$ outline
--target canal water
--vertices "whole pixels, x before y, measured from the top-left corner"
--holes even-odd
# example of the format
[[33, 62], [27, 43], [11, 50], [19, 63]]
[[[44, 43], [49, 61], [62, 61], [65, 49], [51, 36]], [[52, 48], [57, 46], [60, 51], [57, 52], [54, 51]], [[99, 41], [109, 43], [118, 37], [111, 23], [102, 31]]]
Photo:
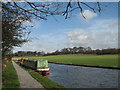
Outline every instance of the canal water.
[[120, 71], [120, 70], [110, 69], [97, 68], [89, 67], [77, 66], [65, 65], [57, 64], [49, 63], [49, 65], [51, 72], [49, 78], [53, 81], [60, 83], [60, 84], [65, 86], [69, 88], [118, 88], [118, 71]]

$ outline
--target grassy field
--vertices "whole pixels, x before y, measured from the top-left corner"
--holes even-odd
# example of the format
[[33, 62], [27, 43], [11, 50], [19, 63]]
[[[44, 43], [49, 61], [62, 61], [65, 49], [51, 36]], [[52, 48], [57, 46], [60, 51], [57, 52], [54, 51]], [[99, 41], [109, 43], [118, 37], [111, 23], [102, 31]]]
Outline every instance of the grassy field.
[[8, 62], [6, 63], [6, 67], [4, 71], [3, 73], [2, 71], [2, 87], [5, 88], [14, 88], [19, 89], [20, 83], [19, 83], [17, 74], [13, 66], [12, 62]]
[[118, 55], [85, 55], [77, 54], [74, 54], [70, 55], [61, 55], [47, 56], [41, 56], [37, 57], [36, 55], [36, 57], [34, 56], [20, 57], [21, 58], [37, 59], [46, 59], [50, 62], [59, 63], [69, 64], [78, 65], [84, 65], [93, 66], [97, 66], [112, 67], [118, 67]]

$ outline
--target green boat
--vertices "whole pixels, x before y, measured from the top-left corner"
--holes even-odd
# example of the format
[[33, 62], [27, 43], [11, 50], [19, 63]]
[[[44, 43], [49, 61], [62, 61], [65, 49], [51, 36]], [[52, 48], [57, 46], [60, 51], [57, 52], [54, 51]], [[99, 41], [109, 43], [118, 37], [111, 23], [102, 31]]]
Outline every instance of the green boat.
[[48, 61], [43, 59], [39, 60], [32, 60], [26, 59], [22, 59], [21, 61], [21, 65], [26, 66], [24, 67], [30, 68], [34, 70], [43, 75], [48, 75], [50, 72], [50, 70], [48, 66]]

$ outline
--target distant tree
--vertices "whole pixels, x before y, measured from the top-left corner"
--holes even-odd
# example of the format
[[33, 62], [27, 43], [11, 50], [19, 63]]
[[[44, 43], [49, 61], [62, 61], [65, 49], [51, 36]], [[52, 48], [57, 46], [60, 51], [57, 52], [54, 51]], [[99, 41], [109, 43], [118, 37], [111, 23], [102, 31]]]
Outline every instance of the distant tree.
[[42, 57], [45, 53], [44, 51], [41, 51], [41, 52]]
[[54, 55], [59, 55], [60, 53], [59, 49], [58, 51], [57, 49], [54, 53], [56, 54]]
[[77, 47], [73, 47], [73, 53], [74, 55], [77, 51], [78, 50]]
[[65, 48], [60, 51], [64, 54], [69, 54], [69, 52], [68, 48]]
[[41, 52], [37, 52], [37, 55], [40, 56], [41, 56]]
[[84, 51], [84, 47], [78, 47], [78, 51], [79, 49], [78, 53], [83, 53]]

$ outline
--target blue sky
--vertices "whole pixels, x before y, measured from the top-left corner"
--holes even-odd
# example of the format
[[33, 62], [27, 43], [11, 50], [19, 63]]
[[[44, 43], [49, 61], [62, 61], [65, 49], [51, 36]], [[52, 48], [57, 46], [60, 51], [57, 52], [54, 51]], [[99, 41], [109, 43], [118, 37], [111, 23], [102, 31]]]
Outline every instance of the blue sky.
[[[64, 16], [52, 16], [48, 17], [48, 20], [44, 21], [45, 20], [41, 20], [39, 21], [34, 19], [32, 23], [28, 22], [27, 23], [28, 25], [31, 24], [35, 26], [33, 28], [29, 28], [31, 32], [30, 37], [29, 35], [30, 41], [22, 45], [22, 47], [16, 47], [14, 48], [14, 52], [19, 51], [41, 51], [50, 52], [62, 49], [63, 48], [78, 46], [88, 47], [88, 46], [92, 48], [93, 49], [97, 49], [97, 48], [101, 49], [106, 48], [117, 48], [118, 46], [118, 7], [118, 3], [113, 2], [109, 3], [105, 2], [100, 4], [103, 4], [101, 13], [95, 13], [90, 10], [91, 9], [85, 8], [84, 9], [83, 14], [85, 15], [86, 19], [84, 19], [81, 15], [79, 11], [77, 11], [73, 12], [73, 14], [70, 18], [66, 20]], [[92, 3], [93, 2], [89, 3], [92, 4]], [[107, 5], [107, 7], [104, 6]]]

